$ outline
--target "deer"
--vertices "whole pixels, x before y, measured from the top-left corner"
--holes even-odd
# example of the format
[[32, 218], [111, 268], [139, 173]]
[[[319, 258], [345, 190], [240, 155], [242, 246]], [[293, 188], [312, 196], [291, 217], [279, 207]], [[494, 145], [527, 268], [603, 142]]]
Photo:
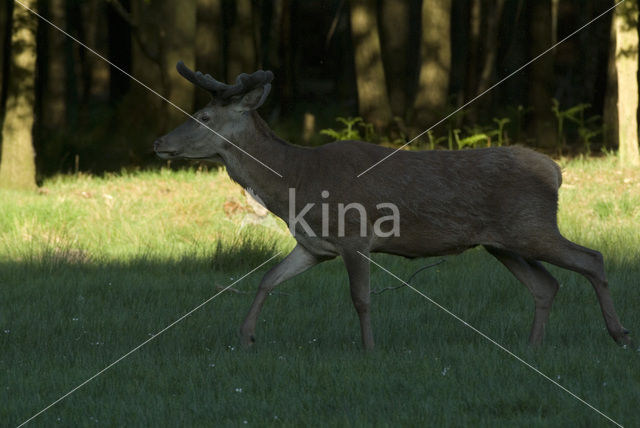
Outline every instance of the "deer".
[[[412, 258], [453, 255], [480, 245], [505, 266], [533, 294], [534, 316], [529, 338], [530, 345], [540, 345], [559, 283], [541, 263], [546, 262], [581, 274], [593, 285], [609, 335], [620, 345], [630, 343], [629, 331], [623, 327], [614, 308], [600, 252], [579, 245], [563, 237], [557, 225], [558, 191], [562, 182], [561, 169], [552, 159], [531, 149], [515, 146], [457, 150], [398, 151], [391, 156], [393, 149], [362, 141], [338, 141], [311, 148], [290, 144], [277, 136], [257, 112], [270, 94], [273, 72], [261, 70], [238, 76], [235, 84], [222, 83], [207, 74], [192, 71], [181, 60], [177, 65], [178, 73], [198, 88], [210, 92], [211, 101], [182, 124], [153, 143], [155, 154], [162, 159], [190, 159], [221, 162], [232, 180], [251, 191], [268, 210], [287, 224], [296, 244], [292, 251], [264, 275], [240, 330], [241, 342], [248, 347], [254, 343], [257, 320], [267, 297], [276, 286], [327, 260], [341, 257], [346, 267], [352, 301], [359, 319], [362, 345], [366, 351], [374, 348], [370, 304], [370, 254], [385, 253]], [[360, 172], [381, 160], [385, 160], [359, 177]], [[297, 215], [296, 207], [305, 206]]]

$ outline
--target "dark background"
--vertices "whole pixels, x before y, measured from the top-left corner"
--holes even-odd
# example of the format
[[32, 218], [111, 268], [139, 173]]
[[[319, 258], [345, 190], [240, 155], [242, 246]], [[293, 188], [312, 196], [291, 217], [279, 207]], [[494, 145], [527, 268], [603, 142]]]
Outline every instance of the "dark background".
[[[409, 140], [614, 4], [610, 1], [554, 0], [401, 0], [382, 1], [210, 0], [39, 0], [37, 5], [39, 13], [189, 112], [206, 105], [208, 94], [191, 86], [175, 72], [175, 62], [182, 58], [188, 66], [211, 74], [220, 81], [233, 82], [238, 73], [270, 68], [275, 74], [272, 93], [261, 113], [278, 134], [295, 144], [316, 145], [332, 140], [318, 131], [324, 128], [341, 128], [335, 117], [360, 116], [374, 125], [375, 134], [369, 138], [379, 144], [397, 145]], [[77, 170], [96, 173], [161, 164], [150, 150], [153, 140], [185, 119], [184, 115], [46, 23], [38, 21], [34, 140], [38, 177]], [[588, 103], [579, 111], [593, 133], [590, 150], [617, 147], [615, 69], [611, 67], [616, 40], [612, 31], [613, 13], [609, 13], [433, 130], [439, 147], [445, 148], [454, 128], [464, 137], [496, 128], [495, 118], [510, 118], [505, 130], [507, 142], [525, 144], [554, 153], [561, 137], [565, 155], [585, 151], [580, 126], [574, 121], [565, 121], [562, 137], [557, 135], [558, 117], [552, 113], [552, 98], [558, 99], [560, 111]], [[13, 2], [7, 1], [0, 12], [2, 35], [2, 100], [6, 99], [8, 63], [12, 54], [10, 36]], [[386, 95], [368, 97], [361, 85], [367, 81], [384, 83]], [[426, 84], [420, 82], [421, 68], [430, 64], [442, 70]], [[364, 31], [353, 27], [355, 13], [369, 20]], [[355, 52], [372, 52], [364, 65], [356, 60]], [[410, 147], [424, 148], [428, 141], [426, 135]], [[419, 94], [433, 95], [436, 101], [419, 102]]]

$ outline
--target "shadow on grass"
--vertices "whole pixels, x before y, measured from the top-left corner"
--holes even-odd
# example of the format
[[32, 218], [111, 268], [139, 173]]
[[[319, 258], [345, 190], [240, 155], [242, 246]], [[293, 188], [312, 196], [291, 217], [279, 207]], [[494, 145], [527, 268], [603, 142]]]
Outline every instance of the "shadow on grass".
[[12, 272], [18, 271], [44, 274], [59, 271], [71, 270], [96, 271], [125, 270], [154, 272], [152, 271], [186, 272], [203, 269], [224, 272], [234, 272], [244, 269], [248, 271], [277, 254], [281, 254], [273, 260], [281, 260], [287, 253], [273, 244], [269, 245], [255, 240], [241, 246], [233, 247], [220, 244], [213, 248], [196, 247], [193, 251], [179, 254], [166, 254], [150, 251], [143, 252], [138, 255], [121, 260], [117, 259], [94, 259], [83, 250], [70, 247], [59, 247], [46, 245], [41, 249], [17, 256], [14, 260], [6, 261], [0, 261], [0, 280]]
[[[344, 268], [339, 260], [325, 263], [279, 287], [283, 293], [270, 297], [260, 319], [257, 352], [243, 353], [238, 348], [238, 329], [262, 274], [286, 254], [261, 268], [229, 291], [159, 337], [154, 334], [278, 252], [275, 248], [248, 246], [170, 257], [142, 256], [125, 261], [84, 260], [81, 254], [53, 252], [26, 260], [0, 263], [0, 403], [0, 420], [16, 425], [149, 338], [155, 340], [41, 416], [36, 422], [46, 425], [94, 426], [97, 420], [107, 425], [243, 425], [245, 419], [261, 426], [273, 423], [275, 415], [292, 427], [319, 420], [335, 425], [429, 425], [429, 421], [462, 426], [504, 419], [521, 426], [543, 426], [542, 416], [550, 425], [562, 426], [565, 421], [580, 420], [586, 425], [601, 421], [571, 398], [502, 353], [474, 333], [405, 288], [372, 298], [374, 328], [379, 350], [366, 356], [360, 353], [358, 321], [351, 304]], [[613, 414], [629, 422], [633, 416], [621, 402], [638, 398], [638, 382], [628, 375], [640, 368], [634, 354], [619, 352], [606, 335], [592, 290], [576, 275], [557, 272], [563, 285], [553, 312], [544, 351], [528, 354], [525, 344], [532, 313], [530, 296], [500, 265], [482, 251], [471, 251], [417, 277], [416, 287], [543, 370]], [[637, 284], [638, 270], [612, 265], [609, 273], [627, 290], [617, 295], [629, 316], [638, 297]], [[375, 259], [395, 273], [405, 278], [426, 262], [376, 255]], [[373, 269], [372, 288], [396, 284], [387, 274]], [[603, 384], [616, 385], [603, 394]]]

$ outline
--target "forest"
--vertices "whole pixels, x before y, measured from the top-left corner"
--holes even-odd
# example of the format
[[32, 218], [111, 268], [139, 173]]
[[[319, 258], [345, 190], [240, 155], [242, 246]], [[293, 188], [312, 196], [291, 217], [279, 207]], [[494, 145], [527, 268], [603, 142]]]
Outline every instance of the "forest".
[[638, 164], [637, 114], [638, 24], [637, 1], [583, 0], [337, 0], [315, 1], [277, 0], [23, 0], [5, 2], [0, 12], [3, 42], [0, 47], [2, 145], [0, 187], [32, 187], [49, 175], [82, 171], [92, 173], [159, 166], [150, 147], [153, 140], [187, 118], [153, 91], [191, 113], [208, 102], [208, 94], [187, 82], [174, 70], [177, 60], [231, 84], [238, 74], [267, 68], [275, 73], [272, 94], [260, 113], [280, 136], [297, 145], [318, 145], [337, 139], [363, 139], [397, 148], [412, 140], [407, 149], [456, 149], [494, 145], [523, 144], [556, 156], [592, 155], [617, 151], [625, 163]]

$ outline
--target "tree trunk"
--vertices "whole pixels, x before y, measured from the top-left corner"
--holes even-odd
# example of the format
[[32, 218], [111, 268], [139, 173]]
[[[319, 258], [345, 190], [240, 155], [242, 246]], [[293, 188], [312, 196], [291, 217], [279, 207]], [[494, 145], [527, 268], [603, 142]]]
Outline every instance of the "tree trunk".
[[[479, 69], [479, 65], [481, 54], [481, 34], [482, 20], [483, 4], [481, 0], [470, 0], [468, 5], [469, 9], [469, 29], [467, 47], [467, 56], [465, 65], [466, 69], [464, 97], [465, 103], [477, 95], [478, 91]], [[473, 105], [466, 109], [465, 116], [474, 124], [477, 120], [477, 108]]]
[[[144, 0], [132, 0], [130, 19], [134, 38], [132, 63], [133, 75], [183, 109], [189, 110], [193, 107], [195, 87], [175, 71], [176, 63], [181, 59], [192, 68], [195, 61], [195, 34], [196, 22], [194, 2], [183, 2], [178, 4], [169, 0], [155, 1], [151, 4]], [[144, 103], [146, 109], [156, 111], [155, 116], [159, 125], [159, 134], [185, 120], [184, 114], [144, 89], [134, 86], [135, 92]]]
[[[12, 26], [13, 2], [6, 2], [2, 7], [1, 17], [2, 19], [0, 28], [2, 28], [2, 34], [0, 34], [2, 44], [0, 49], [0, 125], [2, 124], [4, 116], [6, 104], [8, 84], [9, 80], [8, 78], [11, 60], [11, 34]], [[0, 145], [2, 139], [0, 133]]]
[[[175, 68], [178, 61], [182, 60], [187, 64], [195, 64], [196, 6], [195, 2], [189, 1], [177, 3], [173, 1], [165, 1], [163, 13], [168, 30], [166, 53], [166, 68], [170, 82], [170, 100], [177, 105], [186, 110], [190, 110], [194, 104], [195, 86], [189, 82], [176, 72]], [[169, 111], [170, 122], [176, 124], [185, 121], [185, 114], [172, 107]]]
[[[107, 33], [108, 41], [107, 45], [108, 59], [126, 72], [131, 73], [132, 61], [132, 52], [131, 27], [121, 15], [117, 12], [112, 4], [108, 4], [106, 12], [107, 18]], [[109, 98], [112, 103], [120, 101], [127, 93], [131, 86], [131, 79], [126, 75], [112, 66], [109, 71]], [[130, 0], [119, 0], [125, 12], [130, 14], [131, 8]]]
[[234, 83], [237, 76], [242, 73], [251, 73], [255, 71], [257, 67], [257, 36], [254, 23], [254, 12], [251, 0], [237, 0], [228, 4], [235, 9], [229, 11], [233, 17], [229, 33], [228, 48], [227, 83]]
[[407, 107], [407, 83], [409, 71], [409, 56], [406, 49], [409, 45], [410, 9], [408, 0], [380, 1], [379, 17], [382, 55], [390, 106], [394, 116], [404, 118]]
[[350, 0], [350, 16], [354, 54], [356, 79], [358, 94], [358, 106], [360, 114], [367, 122], [372, 122], [377, 129], [386, 127], [391, 121], [392, 114], [389, 104], [382, 61], [375, 2], [371, 0]]
[[272, 70], [278, 66], [279, 29], [282, 18], [282, 1], [275, 2], [273, 1], [259, 1], [257, 8], [260, 10], [258, 14], [259, 18], [254, 26], [258, 35], [259, 44], [257, 56], [259, 66], [263, 69], [267, 70]]
[[498, 53], [498, 40], [499, 26], [504, 8], [505, 0], [492, 0], [490, 3], [489, 13], [486, 14], [486, 22], [484, 50], [484, 62], [480, 76], [477, 89], [478, 94], [483, 92], [488, 89], [492, 81], [493, 76]]
[[[56, 29], [48, 25], [44, 29], [47, 36], [44, 42], [46, 45], [45, 58], [47, 71], [45, 75], [41, 75], [40, 78], [44, 79], [43, 83], [42, 104], [42, 117], [40, 122], [44, 124], [49, 129], [60, 129], [65, 123], [66, 116], [65, 87], [66, 79], [64, 50], [66, 37]], [[63, 28], [66, 27], [65, 5], [63, 0], [50, 0], [48, 7], [48, 15], [55, 24]]]
[[8, 38], [7, 32], [10, 22], [10, 10], [13, 5], [11, 2], [7, 2], [0, 7], [0, 29], [2, 29], [0, 32], [0, 123], [2, 123], [2, 107], [1, 105], [5, 95], [3, 91], [3, 87], [1, 82], [3, 82], [3, 77], [5, 74], [5, 69], [4, 71], [5, 63], [9, 57], [7, 54], [7, 36]]
[[[170, 31], [160, 24], [162, 20], [162, 15], [156, 2], [152, 8], [145, 0], [131, 0], [131, 12], [128, 16], [132, 34], [132, 75], [165, 97], [170, 97], [171, 88], [168, 75], [170, 71], [166, 58], [166, 40], [170, 35]], [[149, 116], [156, 118], [156, 133], [162, 133], [170, 129], [168, 122], [169, 109], [174, 108], [139, 85], [134, 83], [127, 97], [133, 104], [145, 109]]]
[[[90, 113], [89, 104], [92, 99], [103, 99], [109, 95], [109, 79], [110, 65], [100, 58], [92, 54], [82, 47], [79, 48], [84, 52], [83, 67], [83, 83], [82, 98], [84, 115], [86, 120], [86, 116]], [[104, 0], [85, 0], [81, 12], [82, 25], [84, 28], [83, 32], [85, 36], [84, 42], [99, 49], [104, 41], [103, 35], [107, 33], [107, 24], [102, 2]]]
[[[196, 23], [195, 50], [195, 63], [196, 69], [209, 74], [215, 78], [220, 80], [224, 80], [224, 69], [222, 47], [222, 29], [221, 0], [197, 0]], [[195, 95], [195, 109], [201, 108], [209, 102], [210, 96], [205, 90], [196, 90]]]
[[[531, 117], [528, 127], [530, 134], [535, 136], [537, 146], [549, 149], [560, 143], [556, 141], [555, 120], [551, 111], [551, 100], [553, 96], [552, 87], [554, 75], [553, 55], [546, 54], [534, 62], [529, 69], [529, 76], [528, 97], [529, 103], [532, 108]], [[529, 32], [530, 42], [529, 57], [532, 58], [538, 55], [551, 46], [552, 34], [551, 11], [551, 0], [540, 0], [529, 3]]]
[[[13, 20], [11, 44], [11, 64], [8, 77], [9, 81], [7, 91], [6, 112], [2, 128], [2, 155], [0, 165], [0, 188], [31, 189], [36, 188], [35, 175], [35, 154], [33, 146], [32, 131], [34, 119], [35, 72], [36, 66], [36, 39], [37, 17], [16, 3], [13, 10]], [[25, 5], [36, 11], [36, 0], [25, 0]]]
[[450, 26], [451, 0], [423, 0], [422, 9], [422, 29], [420, 53], [421, 62], [419, 77], [419, 85], [414, 105], [415, 124], [427, 128], [444, 115], [447, 104], [451, 63], [451, 47]]
[[640, 165], [640, 156], [638, 146], [638, 124], [637, 120], [638, 104], [638, 6], [637, 1], [629, 1], [615, 9], [616, 44], [616, 65], [618, 85], [619, 151], [620, 160], [622, 164], [635, 166]]
[[604, 147], [608, 149], [619, 146], [618, 137], [618, 114], [617, 105], [618, 89], [616, 63], [616, 39], [615, 12], [610, 16], [610, 35], [606, 85], [605, 95], [603, 109], [603, 119], [604, 129], [603, 133]]
[[[65, 96], [64, 100], [65, 106], [65, 123], [69, 126], [73, 127], [77, 126], [78, 119], [80, 108], [80, 98], [81, 66], [82, 62], [80, 59], [85, 53], [83, 48], [77, 45], [74, 41], [67, 37], [64, 37], [63, 42], [64, 70], [65, 82], [64, 86]], [[64, 27], [62, 27], [67, 33], [80, 40], [84, 40], [84, 34], [80, 31], [82, 30], [80, 8], [79, 3], [73, 0], [64, 0]]]
[[292, 109], [292, 103], [291, 101], [294, 97], [294, 77], [295, 69], [293, 64], [292, 39], [294, 6], [290, 0], [281, 0], [279, 3], [279, 9], [276, 14], [279, 16], [278, 31], [278, 58], [280, 75], [276, 87], [278, 92], [279, 106], [280, 114], [284, 115], [289, 113]]

